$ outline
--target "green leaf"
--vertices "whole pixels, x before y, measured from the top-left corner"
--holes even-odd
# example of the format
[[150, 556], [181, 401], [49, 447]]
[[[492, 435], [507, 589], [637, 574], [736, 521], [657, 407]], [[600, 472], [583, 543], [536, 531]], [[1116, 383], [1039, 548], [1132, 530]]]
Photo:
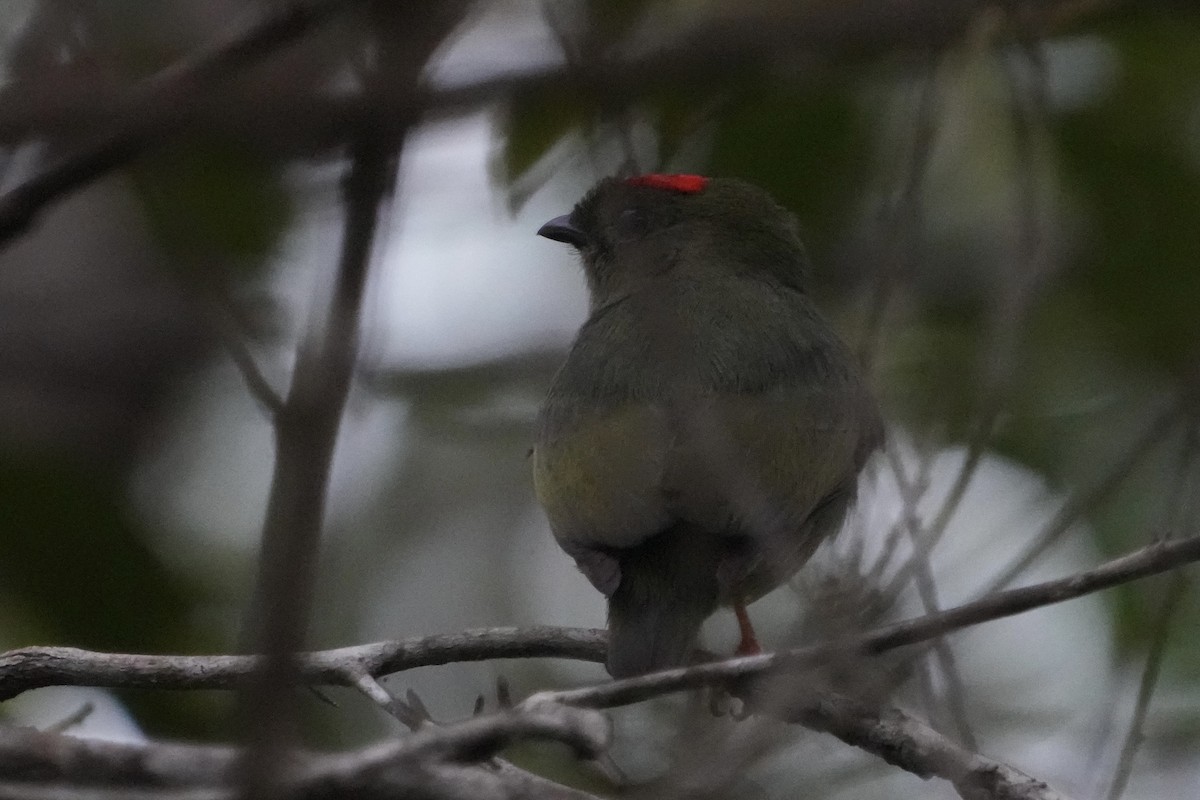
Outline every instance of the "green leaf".
[[[768, 189], [780, 202], [797, 212], [811, 246], [824, 251], [845, 232], [851, 204], [860, 197], [868, 172], [869, 160], [863, 156], [870, 151], [867, 127], [859, 112], [854, 81], [832, 77], [816, 86], [764, 85], [749, 87], [718, 119], [713, 146], [711, 171], [715, 174], [742, 177]], [[829, 259], [815, 259], [818, 268]]]
[[1191, 364], [1200, 352], [1200, 269], [1196, 268], [1200, 245], [1200, 176], [1194, 115], [1200, 71], [1200, 15], [1193, 13], [1131, 20], [1116, 30], [1110, 40], [1120, 54], [1120, 81], [1100, 104], [1063, 117], [1055, 127], [1058, 153], [1075, 199], [1089, 216], [1085, 245], [1076, 257], [1071, 278], [1096, 319], [1104, 321], [1103, 334], [1113, 348], [1134, 363], [1148, 363], [1174, 371]]
[[218, 257], [236, 260], [247, 266], [259, 266], [273, 253], [292, 218], [292, 201], [283, 183], [281, 166], [264, 157], [262, 153], [226, 140], [212, 138], [181, 141], [147, 155], [132, 168], [133, 180], [151, 227], [169, 253], [200, 257]]
[[569, 134], [591, 123], [595, 116], [594, 111], [579, 94], [564, 87], [550, 87], [520, 94], [513, 99], [505, 110], [501, 126], [503, 138], [501, 179], [507, 185], [521, 178], [560, 141]]

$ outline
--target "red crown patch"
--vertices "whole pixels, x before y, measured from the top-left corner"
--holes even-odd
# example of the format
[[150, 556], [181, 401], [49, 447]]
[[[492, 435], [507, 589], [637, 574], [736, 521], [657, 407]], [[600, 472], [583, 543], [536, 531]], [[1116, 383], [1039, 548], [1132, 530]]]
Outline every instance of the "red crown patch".
[[700, 193], [709, 183], [710, 178], [704, 176], [691, 174], [659, 174], [655, 173], [637, 176], [626, 179], [624, 183], [631, 186], [642, 186], [688, 194]]

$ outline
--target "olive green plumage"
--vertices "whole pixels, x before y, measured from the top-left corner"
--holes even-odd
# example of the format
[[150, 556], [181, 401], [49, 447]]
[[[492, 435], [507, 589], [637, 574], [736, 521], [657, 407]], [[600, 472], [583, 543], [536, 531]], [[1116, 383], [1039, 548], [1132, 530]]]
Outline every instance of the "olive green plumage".
[[535, 487], [557, 540], [609, 602], [610, 642], [608, 669], [618, 677], [686, 663], [703, 620], [721, 604], [751, 601], [775, 587], [799, 568], [823, 538], [837, 530], [854, 498], [858, 472], [883, 435], [876, 408], [848, 352], [805, 294], [806, 258], [791, 216], [762, 191], [742, 181], [714, 178], [699, 191], [679, 191], [609, 179], [598, 184], [569, 215], [546, 224], [539, 233], [578, 247], [591, 294], [591, 310], [550, 390], [540, 416], [533, 458]]

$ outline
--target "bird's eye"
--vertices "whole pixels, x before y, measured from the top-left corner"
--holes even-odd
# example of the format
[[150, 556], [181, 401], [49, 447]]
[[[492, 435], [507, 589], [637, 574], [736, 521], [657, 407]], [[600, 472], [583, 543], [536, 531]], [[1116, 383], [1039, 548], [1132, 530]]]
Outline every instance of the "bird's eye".
[[639, 209], [632, 208], [622, 211], [617, 220], [617, 231], [621, 238], [627, 239], [640, 237], [648, 231], [649, 221], [646, 215]]

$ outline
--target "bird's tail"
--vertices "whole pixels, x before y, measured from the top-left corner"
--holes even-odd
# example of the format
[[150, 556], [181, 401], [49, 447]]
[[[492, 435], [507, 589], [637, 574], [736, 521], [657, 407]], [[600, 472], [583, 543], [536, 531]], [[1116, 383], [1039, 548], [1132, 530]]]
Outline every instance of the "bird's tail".
[[678, 523], [636, 547], [622, 552], [620, 558], [621, 579], [618, 587], [609, 600], [609, 642], [607, 669], [614, 678], [627, 677], [686, 664], [694, 648], [702, 622], [716, 609], [718, 601], [717, 569], [721, 556], [720, 539], [685, 523]]

